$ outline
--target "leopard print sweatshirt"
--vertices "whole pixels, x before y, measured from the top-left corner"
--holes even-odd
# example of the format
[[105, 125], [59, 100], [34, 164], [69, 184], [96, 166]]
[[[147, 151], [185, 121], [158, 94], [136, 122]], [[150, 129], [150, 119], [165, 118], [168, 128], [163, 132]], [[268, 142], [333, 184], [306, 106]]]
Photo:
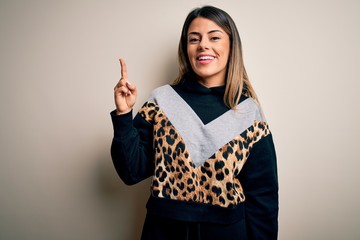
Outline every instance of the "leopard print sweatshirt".
[[223, 102], [224, 86], [211, 88], [207, 88], [190, 79], [185, 79], [182, 83], [175, 86], [166, 85], [155, 89], [133, 120], [131, 112], [120, 116], [111, 113], [114, 129], [114, 135], [111, 150], [114, 166], [122, 180], [127, 184], [134, 184], [151, 176], [151, 195], [147, 204], [148, 212], [161, 216], [184, 221], [212, 222], [222, 224], [230, 223], [245, 219], [249, 236], [257, 236], [269, 239], [277, 233], [278, 199], [278, 188], [276, 156], [271, 133], [260, 109], [253, 99], [242, 96], [236, 110], [228, 109]]

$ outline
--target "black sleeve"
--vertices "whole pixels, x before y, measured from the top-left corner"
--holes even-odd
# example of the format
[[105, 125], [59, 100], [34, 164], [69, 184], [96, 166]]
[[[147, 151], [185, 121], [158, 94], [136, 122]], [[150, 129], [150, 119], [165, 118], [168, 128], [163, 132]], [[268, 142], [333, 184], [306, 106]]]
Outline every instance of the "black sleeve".
[[248, 238], [254, 240], [263, 239], [270, 240], [277, 239], [278, 231], [278, 186], [277, 167], [275, 150], [271, 133], [253, 145], [250, 154], [239, 176], [243, 189], [245, 197], [245, 219]]
[[111, 154], [114, 166], [118, 174], [125, 184], [130, 185], [135, 184], [151, 176], [153, 172], [153, 148], [152, 125], [147, 122], [138, 114], [132, 120], [132, 112], [122, 115], [116, 115], [114, 111], [111, 114], [114, 131], [114, 134], [111, 147]]

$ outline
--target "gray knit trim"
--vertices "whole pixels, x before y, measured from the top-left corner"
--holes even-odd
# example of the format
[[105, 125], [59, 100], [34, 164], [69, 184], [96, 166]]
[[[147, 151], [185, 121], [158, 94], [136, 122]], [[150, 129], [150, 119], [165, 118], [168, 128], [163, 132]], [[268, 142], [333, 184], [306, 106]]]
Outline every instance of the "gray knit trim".
[[154, 90], [149, 102], [156, 102], [160, 108], [165, 114], [183, 139], [188, 150], [191, 158], [195, 165], [198, 166], [203, 163], [222, 147], [239, 135], [253, 124], [255, 120], [264, 121], [259, 107], [255, 101], [251, 98], [246, 99], [237, 106], [236, 110], [229, 110], [214, 120], [206, 124], [204, 124], [198, 116], [180, 95], [169, 85], [165, 85]]

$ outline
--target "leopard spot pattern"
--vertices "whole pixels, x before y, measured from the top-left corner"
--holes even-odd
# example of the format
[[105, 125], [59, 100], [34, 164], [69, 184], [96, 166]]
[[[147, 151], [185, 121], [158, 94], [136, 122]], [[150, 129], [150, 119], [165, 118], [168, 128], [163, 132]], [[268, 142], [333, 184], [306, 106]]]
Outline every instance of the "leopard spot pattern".
[[197, 167], [194, 164], [183, 140], [169, 120], [156, 103], [148, 102], [142, 108], [139, 112], [143, 118], [154, 126], [155, 171], [152, 179], [151, 190], [152, 195], [156, 197], [165, 198], [183, 201], [189, 201], [214, 205], [230, 208], [244, 201], [245, 197], [240, 183], [237, 177], [246, 161], [254, 144], [262, 138], [270, 134], [267, 123], [260, 121], [254, 121], [254, 124], [231, 141], [223, 146], [201, 165]]

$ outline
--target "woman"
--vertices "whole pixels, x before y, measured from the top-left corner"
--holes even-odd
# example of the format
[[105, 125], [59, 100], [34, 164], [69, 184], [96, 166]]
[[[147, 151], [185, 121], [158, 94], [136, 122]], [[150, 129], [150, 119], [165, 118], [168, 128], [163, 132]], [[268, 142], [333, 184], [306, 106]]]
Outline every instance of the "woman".
[[111, 114], [114, 128], [114, 135], [111, 150], [114, 165], [121, 179], [127, 184], [134, 184], [152, 176], [150, 197], [147, 204], [147, 214], [143, 228], [142, 239], [167, 239], [171, 240], [182, 239], [277, 239], [278, 195], [278, 187], [276, 157], [271, 133], [261, 111], [255, 92], [247, 76], [243, 62], [240, 38], [234, 22], [226, 12], [210, 5], [190, 11], [183, 26], [178, 52], [179, 64], [179, 75], [172, 85], [165, 85], [155, 90], [136, 116], [132, 120], [132, 108], [135, 103], [137, 92], [135, 85], [130, 84], [124, 60], [120, 60], [122, 78], [114, 89], [116, 108]]

